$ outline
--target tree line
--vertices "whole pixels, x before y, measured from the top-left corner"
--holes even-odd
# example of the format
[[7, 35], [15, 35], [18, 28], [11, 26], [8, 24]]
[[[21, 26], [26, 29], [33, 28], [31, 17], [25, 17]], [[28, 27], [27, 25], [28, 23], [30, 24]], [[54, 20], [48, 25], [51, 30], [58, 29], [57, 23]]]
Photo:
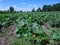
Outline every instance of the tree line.
[[[39, 6], [38, 9], [35, 10], [34, 7], [31, 12], [43, 12], [54, 11], [60, 11], [60, 3], [56, 3], [58, 4], [48, 5], [44, 5], [42, 8], [42, 10]], [[11, 6], [10, 5], [9, 10], [5, 11], [1, 11], [0, 9], [0, 13], [7, 13], [10, 12], [8, 13], [13, 12], [24, 12], [22, 10], [20, 11], [15, 11], [13, 6]]]
[[44, 5], [41, 10], [40, 6], [39, 8], [35, 10], [33, 7], [32, 12], [39, 12], [46, 11], [44, 12], [51, 11], [60, 11], [60, 3], [56, 3], [58, 4], [48, 5]]

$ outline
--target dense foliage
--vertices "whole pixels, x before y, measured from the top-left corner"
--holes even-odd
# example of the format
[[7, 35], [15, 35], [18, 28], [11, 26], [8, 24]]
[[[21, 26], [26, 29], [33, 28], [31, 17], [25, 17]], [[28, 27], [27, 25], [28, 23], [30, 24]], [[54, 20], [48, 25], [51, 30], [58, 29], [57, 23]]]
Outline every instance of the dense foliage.
[[9, 9], [12, 13], [14, 11], [14, 7], [10, 7]]
[[[59, 29], [60, 25], [60, 12], [43, 12], [37, 13], [39, 12], [35, 12], [31, 13], [22, 13], [8, 14], [0, 14], [0, 25], [3, 25], [1, 26], [7, 27], [16, 23], [17, 26], [15, 31], [14, 31], [17, 37], [19, 38], [23, 38], [28, 41], [31, 41], [29, 42], [34, 45], [38, 45], [41, 44], [39, 45], [50, 44], [55, 45], [56, 40], [57, 41], [60, 41], [60, 33], [59, 35], [60, 31]], [[43, 25], [46, 23], [51, 24], [49, 25], [53, 28], [49, 28], [47, 29], [48, 28], [44, 29], [42, 28], [42, 24]], [[58, 28], [58, 29], [57, 30], [57, 28]]]
[[44, 11], [60, 11], [60, 3], [56, 3], [58, 4], [48, 5], [44, 5], [42, 9]]

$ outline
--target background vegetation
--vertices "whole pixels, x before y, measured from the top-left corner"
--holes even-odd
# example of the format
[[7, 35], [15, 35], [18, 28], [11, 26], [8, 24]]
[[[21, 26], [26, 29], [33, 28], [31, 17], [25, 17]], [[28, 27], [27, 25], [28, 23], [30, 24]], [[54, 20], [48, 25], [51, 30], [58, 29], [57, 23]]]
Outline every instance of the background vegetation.
[[35, 10], [34, 7], [31, 12], [16, 11], [15, 11], [14, 7], [11, 6], [8, 11], [0, 11], [0, 34], [1, 32], [2, 34], [2, 30], [1, 30], [4, 26], [5, 29], [8, 29], [6, 28], [12, 25], [16, 24], [16, 28], [14, 32], [15, 36], [13, 40], [11, 45], [60, 45], [60, 3], [56, 4], [50, 5], [44, 5], [42, 9], [39, 7], [37, 7], [39, 8]]

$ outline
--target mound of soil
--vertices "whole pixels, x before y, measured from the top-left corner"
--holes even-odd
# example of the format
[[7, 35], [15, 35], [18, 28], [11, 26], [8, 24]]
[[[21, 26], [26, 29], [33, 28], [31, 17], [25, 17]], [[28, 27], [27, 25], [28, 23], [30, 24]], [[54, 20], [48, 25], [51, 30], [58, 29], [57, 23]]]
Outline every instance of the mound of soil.
[[5, 37], [0, 37], [0, 45], [11, 45], [11, 42], [14, 37], [14, 31], [16, 28], [16, 24], [10, 26], [6, 29], [8, 29], [7, 36]]

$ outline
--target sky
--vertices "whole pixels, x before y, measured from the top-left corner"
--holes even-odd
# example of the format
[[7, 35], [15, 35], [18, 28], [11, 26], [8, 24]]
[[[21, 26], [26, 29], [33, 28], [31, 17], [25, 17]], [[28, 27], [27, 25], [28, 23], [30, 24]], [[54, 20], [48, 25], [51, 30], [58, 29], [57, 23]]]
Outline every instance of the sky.
[[50, 5], [58, 3], [60, 3], [60, 0], [0, 0], [0, 10], [8, 10], [10, 6], [13, 6], [16, 11], [21, 11], [19, 10], [27, 11], [31, 11], [33, 8], [37, 9], [38, 7], [42, 8], [44, 4], [45, 5]]

